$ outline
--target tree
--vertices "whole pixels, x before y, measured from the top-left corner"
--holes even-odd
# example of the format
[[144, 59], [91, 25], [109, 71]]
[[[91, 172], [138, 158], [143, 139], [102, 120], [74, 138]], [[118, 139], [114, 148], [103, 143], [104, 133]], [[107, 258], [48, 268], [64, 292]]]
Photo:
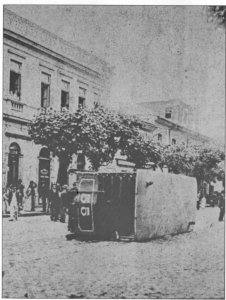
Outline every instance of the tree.
[[199, 184], [204, 181], [210, 183], [211, 181], [215, 181], [215, 178], [220, 176], [218, 175], [220, 169], [218, 165], [221, 162], [225, 160], [225, 156], [224, 152], [220, 149], [216, 147], [212, 146], [204, 146], [206, 147], [199, 146], [195, 146], [194, 148], [197, 154], [196, 157], [195, 163], [191, 174], [197, 178], [198, 185]]
[[82, 126], [83, 128], [84, 140], [79, 142], [84, 145], [84, 153], [89, 159], [95, 171], [104, 163], [109, 163], [113, 161], [115, 155], [118, 150], [122, 150], [128, 145], [128, 140], [135, 136], [139, 136], [139, 129], [141, 125], [139, 121], [135, 117], [122, 114], [115, 111], [110, 110], [99, 105], [95, 105], [94, 108], [87, 108], [82, 110], [83, 116]]
[[162, 150], [161, 144], [158, 143], [153, 140], [149, 139], [145, 139], [142, 135], [138, 135], [136, 136], [131, 136], [127, 141], [121, 152], [122, 154], [127, 156], [127, 159], [135, 164], [135, 168], [143, 168], [149, 163], [153, 163], [153, 167], [156, 168], [161, 162], [161, 148]]
[[213, 22], [217, 25], [224, 26], [225, 29], [226, 25], [226, 6], [208, 6], [207, 8], [207, 12], [208, 20]]
[[165, 164], [168, 168], [169, 172], [171, 172], [177, 174], [183, 174], [187, 175], [191, 174], [192, 171], [194, 166], [197, 155], [196, 151], [191, 147], [188, 147], [183, 143], [179, 145], [167, 145], [163, 148], [162, 153], [162, 157], [161, 166], [162, 168]]
[[183, 174], [195, 177], [197, 180], [198, 188], [202, 183], [204, 181], [209, 183], [217, 178], [222, 180], [224, 177], [224, 170], [217, 165], [224, 160], [225, 156], [224, 151], [218, 148], [211, 145], [207, 146], [200, 146], [196, 145], [190, 146], [185, 146], [185, 144], [180, 145], [169, 145], [164, 147], [162, 151], [162, 160], [160, 164], [161, 166], [166, 165], [170, 172], [177, 174]]
[[104, 163], [111, 163], [117, 151], [125, 148], [128, 140], [135, 136], [139, 136], [139, 132], [140, 122], [134, 117], [121, 114], [107, 109], [100, 105], [96, 105], [91, 108], [81, 108], [72, 114], [67, 109], [57, 112], [51, 108], [37, 116], [31, 123], [29, 127], [29, 133], [36, 144], [46, 145], [53, 154], [58, 156], [60, 164], [58, 180], [61, 184], [66, 178], [66, 171], [71, 158], [74, 153], [81, 151], [90, 161], [94, 170], [97, 170]]
[[209, 182], [217, 178], [224, 177], [223, 169], [219, 169], [218, 164], [224, 160], [224, 152], [215, 147], [191, 146], [188, 147], [184, 144], [163, 146], [157, 142], [150, 138], [145, 137], [141, 134], [142, 126], [142, 122], [135, 117], [122, 114], [108, 109], [98, 104], [91, 108], [81, 108], [72, 114], [67, 110], [57, 112], [50, 108], [48, 111], [40, 113], [31, 123], [29, 129], [29, 133], [36, 144], [46, 145], [53, 154], [58, 156], [60, 164], [58, 175], [58, 181], [63, 184], [67, 179], [67, 168], [73, 154], [81, 151], [89, 160], [94, 170], [98, 170], [101, 165], [112, 162], [117, 151], [120, 150], [121, 154], [127, 156], [128, 161], [133, 162], [136, 168], [141, 168], [145, 167], [147, 163], [153, 163], [155, 167], [159, 166], [161, 169], [165, 164], [171, 172], [177, 174], [183, 174], [196, 177], [199, 186], [204, 180]]
[[73, 116], [66, 111], [56, 112], [51, 108], [47, 111], [42, 111], [31, 123], [29, 127], [29, 134], [36, 144], [46, 145], [53, 154], [53, 156], [59, 156], [59, 163], [58, 182], [62, 183], [66, 183], [66, 179], [65, 175], [67, 171], [67, 167], [69, 164], [71, 156], [73, 152], [78, 150], [74, 139], [72, 136], [73, 132], [71, 129], [79, 128], [81, 121], [81, 115], [78, 113]]

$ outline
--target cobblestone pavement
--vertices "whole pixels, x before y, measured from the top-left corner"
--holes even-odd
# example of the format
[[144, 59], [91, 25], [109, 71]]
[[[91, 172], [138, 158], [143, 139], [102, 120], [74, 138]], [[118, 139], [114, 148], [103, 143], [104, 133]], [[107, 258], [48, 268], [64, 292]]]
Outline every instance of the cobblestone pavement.
[[10, 298], [154, 298], [208, 298], [212, 299], [224, 298], [224, 223], [218, 221], [219, 208], [205, 208], [204, 213], [199, 212], [195, 228], [193, 232], [144, 243], [128, 242], [83, 242], [75, 240], [67, 241], [64, 236], [68, 233], [66, 224], [49, 222], [49, 216], [43, 216], [24, 218], [20, 218], [18, 222], [9, 222], [7, 218], [3, 220], [3, 298]]

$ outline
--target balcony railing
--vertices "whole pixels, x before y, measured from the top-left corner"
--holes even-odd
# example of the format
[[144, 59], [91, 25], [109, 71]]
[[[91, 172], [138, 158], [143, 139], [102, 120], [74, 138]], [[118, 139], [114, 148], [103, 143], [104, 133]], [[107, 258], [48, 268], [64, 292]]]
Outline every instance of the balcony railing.
[[14, 117], [17, 117], [25, 119], [30, 120], [41, 112], [41, 108], [36, 108], [28, 105], [20, 101], [18, 101], [10, 99], [6, 98], [8, 99], [4, 99], [3, 104], [3, 113]]
[[23, 110], [24, 104], [18, 101], [10, 100], [11, 102], [11, 110], [18, 112], [23, 112]]

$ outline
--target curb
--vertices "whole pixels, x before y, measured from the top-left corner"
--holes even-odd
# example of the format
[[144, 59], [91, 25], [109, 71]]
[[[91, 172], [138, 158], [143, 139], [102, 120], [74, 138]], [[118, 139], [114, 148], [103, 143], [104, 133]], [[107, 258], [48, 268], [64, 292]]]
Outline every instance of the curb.
[[[40, 212], [29, 212], [25, 213], [21, 213], [19, 214], [19, 218], [22, 217], [29, 217], [36, 216], [49, 215], [48, 213]], [[2, 218], [9, 218], [10, 216], [10, 214], [4, 214], [3, 213]]]

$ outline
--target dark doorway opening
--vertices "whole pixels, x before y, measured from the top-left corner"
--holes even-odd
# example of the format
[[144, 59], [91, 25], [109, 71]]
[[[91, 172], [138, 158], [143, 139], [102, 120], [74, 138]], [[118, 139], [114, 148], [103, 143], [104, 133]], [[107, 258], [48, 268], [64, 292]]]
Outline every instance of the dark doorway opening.
[[12, 184], [13, 185], [17, 185], [19, 173], [19, 165], [20, 149], [19, 145], [16, 143], [12, 143], [9, 148], [8, 163], [8, 177], [7, 184], [8, 186]]
[[39, 182], [38, 184], [39, 188], [43, 185], [44, 185], [49, 188], [50, 182], [50, 153], [48, 149], [49, 148], [42, 148], [39, 154]]
[[42, 204], [43, 206], [43, 210], [45, 213], [46, 209], [46, 200], [50, 184], [50, 153], [48, 149], [49, 148], [43, 147], [40, 152], [39, 155], [39, 178], [38, 185], [39, 199], [38, 204]]
[[80, 153], [79, 153], [77, 157], [77, 169], [81, 171], [85, 169], [85, 158], [84, 154]]

